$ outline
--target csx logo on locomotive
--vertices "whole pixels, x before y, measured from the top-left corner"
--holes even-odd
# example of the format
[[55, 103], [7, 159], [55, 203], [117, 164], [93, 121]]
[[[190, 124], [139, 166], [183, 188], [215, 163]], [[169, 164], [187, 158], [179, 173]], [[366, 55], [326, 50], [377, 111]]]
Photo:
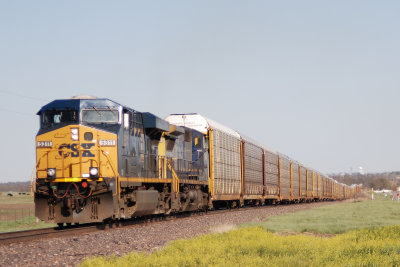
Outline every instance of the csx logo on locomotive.
[[[74, 143], [75, 144], [64, 144], [60, 145], [58, 149], [60, 151], [58, 152], [60, 156], [64, 155], [64, 158], [71, 156], [72, 157], [79, 157], [79, 155], [78, 144]], [[96, 144], [92, 143], [81, 143], [80, 146], [84, 149], [82, 152], [82, 157], [95, 157], [95, 155], [89, 150]], [[65, 150], [66, 148], [67, 150], [67, 152], [65, 152]], [[71, 152], [68, 151], [69, 149]]]

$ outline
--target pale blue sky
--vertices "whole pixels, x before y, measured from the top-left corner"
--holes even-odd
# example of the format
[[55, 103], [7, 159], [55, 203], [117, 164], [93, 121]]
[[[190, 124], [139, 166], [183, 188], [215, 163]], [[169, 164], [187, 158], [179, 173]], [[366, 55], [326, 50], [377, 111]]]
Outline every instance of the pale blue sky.
[[400, 151], [398, 114], [400, 114], [400, 1], [173, 1], [0, 1], [0, 95], [2, 102], [0, 109], [2, 130], [0, 134], [2, 145], [0, 182], [28, 180], [35, 163], [34, 139], [38, 126], [37, 110], [48, 101], [59, 98], [68, 98], [77, 94], [88, 94], [110, 98], [141, 111], [150, 111], [163, 118], [171, 113], [198, 112], [254, 138], [267, 146], [286, 154], [306, 165], [327, 173], [355, 170], [362, 165], [367, 172], [393, 171], [400, 170]]

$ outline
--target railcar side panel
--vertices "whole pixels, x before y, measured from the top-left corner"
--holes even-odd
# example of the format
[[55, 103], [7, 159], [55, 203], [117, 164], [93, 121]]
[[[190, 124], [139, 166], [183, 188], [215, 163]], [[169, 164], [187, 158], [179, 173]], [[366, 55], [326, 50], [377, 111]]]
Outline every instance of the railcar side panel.
[[290, 178], [291, 180], [290, 167], [290, 160], [284, 157], [280, 157], [280, 170], [281, 186], [280, 190], [282, 199], [290, 199], [291, 197], [291, 192], [290, 194], [291, 187]]
[[322, 198], [322, 177], [319, 173], [318, 176], [318, 191], [317, 196], [320, 198]]
[[247, 141], [244, 141], [243, 145], [244, 153], [244, 184], [245, 198], [249, 196], [254, 196], [259, 195], [260, 197], [263, 193], [263, 149]]
[[307, 186], [307, 197], [309, 197], [309, 198], [313, 196], [313, 171], [309, 169], [307, 169], [307, 177], [308, 181]]
[[300, 166], [301, 180], [301, 197], [304, 198], [307, 196], [307, 172], [306, 174], [307, 170], [302, 166]]
[[293, 189], [292, 194], [293, 192], [293, 197], [297, 199], [300, 195], [299, 192], [300, 188], [299, 183], [299, 165], [296, 163], [292, 163], [292, 179]]
[[279, 194], [279, 159], [278, 155], [269, 151], [265, 150], [265, 169], [266, 175], [265, 173], [266, 179], [266, 195], [269, 196], [278, 196]]
[[214, 195], [227, 195], [236, 196], [240, 195], [241, 191], [241, 180], [240, 139], [232, 136], [216, 129], [214, 129], [213, 132], [213, 148], [212, 146], [214, 157]]
[[313, 180], [312, 178], [313, 182], [313, 196], [314, 198], [318, 197], [318, 173], [317, 173], [313, 171]]

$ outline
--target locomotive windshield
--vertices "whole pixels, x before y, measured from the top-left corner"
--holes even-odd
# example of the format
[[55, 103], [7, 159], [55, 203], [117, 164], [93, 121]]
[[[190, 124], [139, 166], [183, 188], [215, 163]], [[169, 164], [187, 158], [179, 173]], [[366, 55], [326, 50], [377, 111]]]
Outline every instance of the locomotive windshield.
[[76, 110], [46, 110], [43, 114], [42, 121], [43, 125], [47, 125], [47, 126], [55, 124], [68, 123], [74, 123], [78, 122], [78, 114]]
[[118, 110], [107, 109], [107, 110], [95, 108], [93, 106], [93, 109], [87, 110], [83, 110], [82, 113], [82, 121], [88, 123], [118, 123], [118, 114], [119, 114]]

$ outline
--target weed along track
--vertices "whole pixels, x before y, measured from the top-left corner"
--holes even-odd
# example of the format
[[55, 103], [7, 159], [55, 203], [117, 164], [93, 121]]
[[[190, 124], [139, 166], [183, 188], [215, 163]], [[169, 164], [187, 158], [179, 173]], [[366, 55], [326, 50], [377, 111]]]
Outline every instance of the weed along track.
[[[43, 239], [39, 239], [34, 241], [14, 243], [0, 246], [0, 266], [20, 265], [33, 266], [46, 266], [75, 265], [82, 261], [84, 258], [102, 255], [122, 255], [134, 250], [139, 251], [151, 251], [163, 248], [169, 242], [173, 240], [180, 239], [189, 238], [203, 234], [214, 232], [218, 232], [226, 226], [239, 224], [251, 221], [260, 221], [266, 218], [276, 215], [310, 209], [325, 205], [333, 204], [335, 202], [317, 202], [313, 203], [273, 206], [263, 206], [256, 208], [248, 208], [207, 213], [202, 216], [189, 216], [169, 217], [169, 219], [161, 221], [154, 220], [149, 223], [149, 220], [144, 218], [141, 223], [137, 223], [132, 227], [125, 227], [115, 228], [105, 231], [82, 232], [66, 236]], [[227, 227], [228, 231], [232, 227]]]
[[98, 257], [86, 260], [82, 263], [81, 267], [118, 266], [190, 266], [313, 266], [398, 266], [400, 261], [399, 249], [400, 245], [400, 229], [398, 211], [400, 204], [382, 196], [373, 201], [347, 201], [338, 205], [321, 206], [310, 210], [295, 212], [290, 212], [269, 218], [265, 221], [242, 224], [239, 228], [229, 225], [214, 228], [216, 234], [209, 234], [186, 240], [178, 240], [171, 243], [160, 251], [149, 253], [141, 253], [133, 252], [121, 257]]

